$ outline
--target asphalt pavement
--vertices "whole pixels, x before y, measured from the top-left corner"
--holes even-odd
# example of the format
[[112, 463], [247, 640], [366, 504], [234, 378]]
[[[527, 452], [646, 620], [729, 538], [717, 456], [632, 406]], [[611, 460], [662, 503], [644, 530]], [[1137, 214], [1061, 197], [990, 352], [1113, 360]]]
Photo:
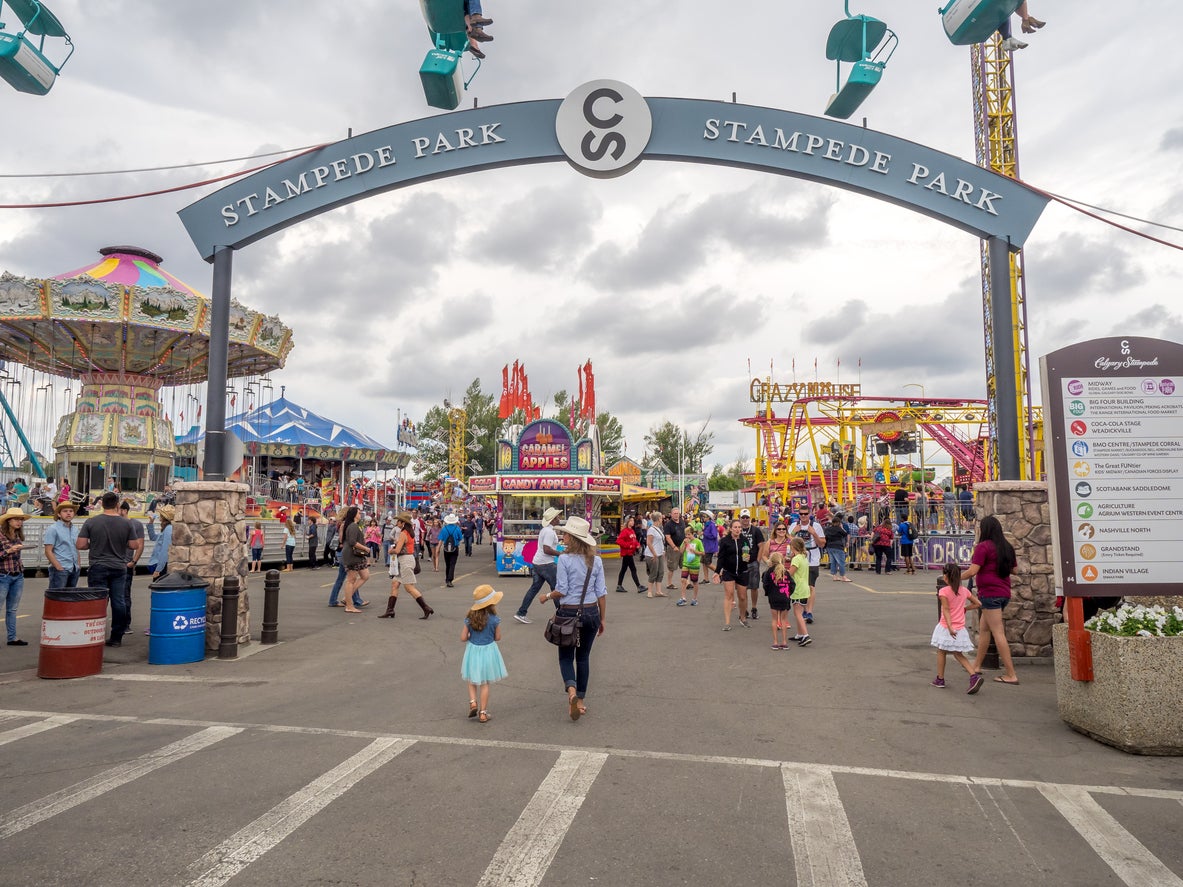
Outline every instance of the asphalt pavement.
[[[496, 577], [488, 545], [461, 559], [455, 589], [427, 564], [419, 585], [436, 613], [427, 621], [404, 591], [394, 620], [378, 619], [390, 585], [379, 570], [362, 591], [372, 605], [358, 615], [326, 607], [335, 568], [282, 574], [279, 644], [261, 647], [262, 576], [250, 576], [253, 637], [237, 660], [166, 666], [147, 665], [148, 577], [135, 581], [132, 629], [121, 648], [108, 650], [101, 676], [53, 682], [35, 677], [42, 580], [27, 579], [18, 626], [29, 648], [0, 647], [0, 882], [5, 884], [460, 885], [904, 885], [920, 884], [1183, 885], [1183, 770], [1178, 759], [1128, 756], [1071, 731], [1058, 717], [1051, 664], [1018, 662], [1019, 687], [987, 682], [977, 696], [966, 695], [964, 673], [950, 660], [947, 689], [933, 689], [935, 600], [932, 575], [851, 573], [851, 584], [820, 578], [810, 647], [773, 651], [765, 606], [750, 628], [722, 632], [722, 587], [703, 586], [698, 607], [609, 590], [605, 633], [594, 642], [587, 716], [571, 722], [553, 648], [541, 637], [548, 604], [534, 603], [531, 626], [511, 619], [529, 580]], [[492, 688], [489, 724], [467, 719], [468, 691], [459, 676], [462, 620], [481, 581], [503, 590], [501, 647], [510, 677]]]

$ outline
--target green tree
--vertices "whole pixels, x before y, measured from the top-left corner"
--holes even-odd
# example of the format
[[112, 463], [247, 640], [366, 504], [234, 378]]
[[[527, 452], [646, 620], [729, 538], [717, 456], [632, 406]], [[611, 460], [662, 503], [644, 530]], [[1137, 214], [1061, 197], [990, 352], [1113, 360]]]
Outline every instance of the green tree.
[[644, 438], [647, 452], [643, 467], [650, 468], [656, 459], [662, 461], [671, 471], [678, 472], [680, 460], [682, 469], [686, 473], [702, 473], [705, 458], [713, 451], [714, 432], [708, 432], [709, 418], [694, 436], [667, 419], [650, 429]]
[[[605, 467], [621, 459], [624, 449], [624, 432], [619, 420], [607, 412], [598, 412], [596, 416], [596, 424], [599, 430], [600, 445]], [[582, 405], [578, 398], [572, 399], [566, 390], [562, 389], [553, 395], [552, 404], [553, 409], [549, 417], [567, 427], [570, 420], [573, 405], [577, 416], [581, 410]], [[577, 420], [577, 430], [582, 424]], [[576, 436], [582, 436], [577, 432]]]

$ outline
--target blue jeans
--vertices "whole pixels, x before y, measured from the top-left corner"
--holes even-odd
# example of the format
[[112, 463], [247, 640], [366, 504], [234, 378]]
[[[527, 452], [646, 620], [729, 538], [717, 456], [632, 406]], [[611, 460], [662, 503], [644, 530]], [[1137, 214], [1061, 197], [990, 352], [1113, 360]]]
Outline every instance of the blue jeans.
[[[338, 574], [330, 593], [329, 606], [337, 606], [339, 594], [346, 580], [347, 572], [342, 560], [338, 565]], [[352, 603], [356, 607], [362, 603], [362, 599], [359, 591], [354, 591]]]
[[50, 590], [75, 588], [78, 582], [80, 571], [78, 566], [62, 570], [58, 570], [49, 565], [49, 583], [48, 587]]
[[846, 576], [846, 552], [844, 548], [836, 547], [832, 547], [827, 549], [829, 557], [829, 571], [831, 576], [837, 575], [842, 576]]
[[130, 625], [130, 603], [127, 591], [127, 565], [112, 566], [92, 565], [88, 569], [88, 588], [108, 588], [112, 616], [111, 621], [111, 642], [119, 642]]
[[551, 591], [555, 589], [557, 581], [557, 564], [553, 562], [547, 564], [537, 564], [531, 566], [533, 580], [523, 599], [522, 603], [516, 614], [524, 617], [533, 601], [541, 589], [544, 582], [550, 585]]
[[[574, 687], [578, 698], [583, 699], [586, 694], [590, 672], [590, 652], [600, 625], [599, 609], [593, 604], [591, 610], [585, 606], [580, 627], [580, 642], [578, 647], [559, 647], [558, 652], [560, 672], [566, 687]], [[574, 615], [578, 610], [560, 607], [557, 612], [561, 615]]]
[[14, 575], [0, 574], [0, 597], [5, 598], [5, 622], [7, 633], [7, 641], [16, 641], [17, 614], [23, 589], [23, 572]]

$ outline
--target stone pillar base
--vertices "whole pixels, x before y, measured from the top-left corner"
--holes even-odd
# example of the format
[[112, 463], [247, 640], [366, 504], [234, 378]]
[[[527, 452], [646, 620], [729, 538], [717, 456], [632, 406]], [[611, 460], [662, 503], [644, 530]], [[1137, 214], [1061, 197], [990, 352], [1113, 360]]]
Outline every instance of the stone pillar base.
[[249, 487], [243, 483], [199, 481], [176, 483], [176, 516], [169, 558], [169, 570], [184, 571], [208, 580], [206, 616], [206, 650], [216, 651], [220, 645], [222, 625], [222, 589], [226, 576], [239, 576], [241, 591], [237, 616], [238, 644], [243, 645], [250, 643], [250, 615], [247, 588], [248, 565], [245, 548], [246, 530], [245, 508]]
[[1027, 481], [992, 481], [975, 484], [978, 518], [993, 516], [999, 520], [1006, 535], [1016, 550], [1017, 566], [1011, 577], [1012, 599], [1003, 612], [1007, 638], [1013, 657], [1044, 657], [1052, 655], [1052, 627], [1061, 619], [1055, 604], [1055, 590], [1050, 511], [1047, 482]]

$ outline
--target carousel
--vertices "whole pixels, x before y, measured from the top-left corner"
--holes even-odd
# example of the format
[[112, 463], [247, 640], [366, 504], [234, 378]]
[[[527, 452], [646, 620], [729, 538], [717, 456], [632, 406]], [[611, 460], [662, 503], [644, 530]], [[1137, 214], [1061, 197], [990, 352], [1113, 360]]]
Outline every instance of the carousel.
[[[74, 490], [95, 491], [114, 486], [127, 493], [162, 489], [173, 474], [176, 452], [172, 416], [184, 421], [185, 410], [198, 419], [202, 402], [195, 387], [207, 379], [211, 305], [208, 298], [161, 268], [162, 257], [135, 246], [101, 248], [99, 262], [46, 279], [21, 278], [5, 272], [0, 278], [0, 357], [12, 373], [18, 367], [30, 389], [58, 391], [46, 397], [46, 405], [63, 402], [51, 442], [56, 454], [55, 476], [67, 478]], [[283, 366], [293, 344], [291, 331], [277, 319], [233, 303], [231, 310], [228, 378], [242, 382], [242, 397], [252, 397], [270, 372]], [[160, 396], [167, 386], [172, 398]]]

